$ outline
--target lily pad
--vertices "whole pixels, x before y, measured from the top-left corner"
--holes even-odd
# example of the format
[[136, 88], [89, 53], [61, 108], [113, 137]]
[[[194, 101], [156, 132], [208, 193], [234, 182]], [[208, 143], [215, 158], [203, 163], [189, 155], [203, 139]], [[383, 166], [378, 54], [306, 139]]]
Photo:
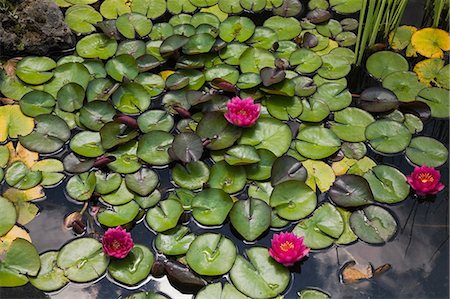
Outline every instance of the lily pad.
[[225, 220], [228, 214], [233, 206], [233, 200], [227, 193], [220, 189], [209, 188], [211, 189], [206, 189], [196, 194], [192, 201], [192, 213], [194, 218], [200, 223], [204, 225], [218, 225], [222, 224]]
[[80, 123], [88, 129], [94, 131], [99, 131], [107, 123], [112, 122], [116, 112], [113, 106], [107, 102], [98, 101], [94, 101], [84, 105], [80, 110], [79, 119]]
[[364, 90], [361, 94], [359, 98], [356, 102], [356, 105], [366, 111], [378, 113], [379, 112], [385, 112], [390, 111], [395, 109], [399, 107], [399, 102], [395, 94], [389, 90], [384, 88], [378, 87], [371, 87]]
[[276, 159], [276, 157], [271, 151], [263, 149], [258, 149], [257, 153], [260, 159], [260, 161], [256, 163], [248, 165], [245, 168], [247, 174], [247, 178], [253, 180], [265, 180], [270, 178], [271, 176], [272, 165]]
[[409, 144], [411, 140], [411, 134], [407, 128], [402, 124], [395, 121], [389, 120], [377, 120], [369, 125], [366, 129], [365, 135], [373, 149], [379, 152], [386, 153], [397, 153], [403, 151]]
[[316, 187], [322, 192], [326, 192], [332, 185], [336, 178], [332, 168], [327, 164], [321, 161], [310, 160], [306, 160], [302, 162], [304, 167], [307, 171], [307, 178], [305, 182], [313, 191], [316, 191]]
[[5, 180], [8, 185], [18, 189], [26, 190], [32, 188], [36, 186], [41, 182], [42, 178], [42, 171], [33, 171], [27, 167], [24, 163], [20, 161], [16, 161], [10, 165], [7, 169], [5, 173]]
[[65, 21], [69, 27], [69, 28], [78, 33], [90, 33], [96, 30], [94, 25], [103, 20], [103, 18], [101, 14], [95, 10], [92, 6], [84, 4], [78, 4], [73, 6], [72, 6], [66, 10], [65, 17]]
[[68, 243], [62, 247], [57, 257], [57, 266], [64, 271], [65, 276], [72, 281], [77, 282], [87, 282], [98, 278], [104, 274], [109, 264], [109, 259], [102, 250], [102, 244], [97, 240], [90, 238], [79, 238]]
[[259, 247], [253, 247], [246, 250], [246, 253], [248, 260], [241, 256], [237, 256], [234, 264], [230, 272], [230, 279], [239, 291], [252, 298], [271, 298], [275, 297], [284, 291], [288, 286], [290, 279], [290, 274], [289, 270], [271, 258], [268, 252], [267, 248]]
[[212, 166], [210, 172], [209, 185], [213, 188], [221, 189], [227, 193], [235, 193], [243, 189], [245, 185], [246, 181], [246, 175], [244, 167], [240, 166], [232, 166], [224, 161], [220, 161]]
[[166, 200], [159, 202], [158, 205], [152, 208], [147, 211], [146, 220], [147, 224], [154, 230], [158, 232], [162, 232], [173, 228], [176, 226], [179, 219], [183, 212], [183, 207], [179, 201], [172, 199], [166, 199]]
[[56, 64], [54, 60], [48, 57], [36, 57], [30, 56], [22, 59], [17, 63], [16, 68], [16, 75], [23, 81], [28, 84], [37, 85], [42, 84], [50, 80], [54, 75], [52, 71], [56, 66]]
[[136, 244], [124, 259], [116, 259], [112, 260], [108, 268], [108, 272], [112, 278], [118, 281], [127, 285], [134, 285], [147, 278], [151, 271], [152, 266], [154, 261], [154, 257], [152, 252], [145, 246], [138, 244]]
[[155, 243], [157, 250], [167, 255], [179, 255], [186, 254], [192, 242], [195, 240], [196, 236], [190, 232], [189, 228], [184, 226], [178, 226], [164, 233], [160, 233], [156, 236]]
[[420, 136], [412, 139], [410, 144], [406, 149], [406, 155], [409, 160], [416, 165], [426, 165], [430, 167], [438, 167], [442, 165], [447, 161], [448, 157], [448, 150], [442, 143], [435, 139], [428, 137]]
[[203, 153], [203, 146], [201, 138], [197, 135], [193, 133], [181, 133], [176, 135], [173, 141], [171, 149], [174, 156], [183, 162], [186, 163], [198, 161], [201, 157]]
[[95, 172], [96, 182], [95, 191], [101, 194], [107, 194], [116, 191], [120, 186], [122, 182], [122, 177], [117, 173], [105, 173], [99, 170]]
[[153, 192], [159, 183], [159, 179], [157, 173], [151, 169], [145, 168], [141, 168], [139, 171], [133, 174], [127, 174], [125, 177], [125, 182], [128, 189], [136, 193], [141, 196], [146, 196]]
[[272, 211], [269, 205], [263, 201], [255, 198], [251, 198], [247, 200], [240, 200], [236, 202], [230, 212], [230, 220], [232, 225], [245, 240], [250, 241], [254, 241], [266, 231], [271, 226], [271, 213]]
[[331, 122], [331, 126], [330, 128], [341, 140], [349, 142], [361, 142], [366, 140], [365, 131], [368, 125], [375, 121], [372, 115], [365, 111], [357, 108], [352, 107], [348, 107], [341, 111], [335, 112], [334, 117], [334, 121]]
[[330, 0], [330, 5], [334, 11], [335, 11], [340, 14], [351, 14], [360, 11], [362, 6], [362, 1], [364, 0]]
[[270, 177], [272, 186], [275, 186], [283, 182], [293, 180], [305, 182], [307, 178], [307, 172], [305, 167], [303, 167], [302, 163], [295, 158], [287, 155], [278, 158], [274, 161]]
[[90, 199], [95, 189], [96, 185], [96, 177], [94, 172], [87, 172], [71, 177], [67, 183], [66, 188], [68, 195], [72, 198], [76, 200], [82, 201], [86, 201]]
[[345, 174], [337, 177], [334, 183], [331, 187], [328, 193], [333, 202], [340, 206], [345, 207], [356, 207], [366, 205], [371, 203], [374, 199], [369, 185], [366, 179], [360, 176], [351, 174]]
[[224, 118], [222, 113], [218, 112], [211, 112], [204, 115], [197, 127], [196, 133], [201, 137], [210, 139], [212, 141], [205, 147], [211, 150], [217, 150], [224, 149], [229, 147], [240, 137], [241, 133], [241, 129], [232, 125]]
[[63, 121], [60, 117], [48, 114], [42, 114], [35, 118], [36, 125], [34, 131], [25, 136], [20, 136], [19, 140], [22, 145], [29, 150], [41, 153], [52, 153], [62, 148], [65, 143], [70, 137], [70, 130], [65, 121]]
[[189, 266], [197, 273], [201, 275], [213, 276], [225, 274], [231, 269], [236, 258], [237, 252], [236, 247], [232, 241], [220, 234], [207, 233], [197, 237], [191, 244], [187, 253], [186, 254], [186, 260]]
[[137, 36], [140, 37], [144, 37], [149, 34], [152, 28], [152, 22], [145, 16], [141, 14], [137, 13], [129, 13], [121, 15], [117, 18], [116, 22], [117, 30], [124, 36], [129, 39], [133, 39]]
[[383, 244], [390, 240], [394, 235], [397, 229], [397, 223], [395, 219], [389, 211], [379, 206], [372, 205], [360, 210], [353, 212], [350, 218], [350, 225], [355, 234], [362, 240], [371, 244]]
[[312, 73], [321, 67], [322, 63], [322, 60], [320, 56], [314, 52], [308, 49], [304, 48], [300, 48], [291, 54], [289, 61], [292, 66], [297, 66], [295, 70], [301, 74], [305, 74]]
[[137, 156], [144, 161], [152, 165], [167, 165], [171, 160], [167, 150], [171, 147], [174, 137], [170, 134], [166, 132], [156, 130], [158, 131], [152, 131], [142, 136], [143, 137], [139, 140], [139, 144], [137, 152]]
[[97, 216], [98, 222], [103, 225], [107, 227], [115, 227], [127, 224], [131, 222], [135, 219], [139, 212], [139, 206], [136, 202], [132, 200], [125, 204], [117, 206], [113, 206], [109, 209], [101, 210]]
[[373, 54], [367, 59], [366, 66], [368, 72], [373, 76], [378, 79], [384, 79], [389, 75], [395, 72], [402, 71], [408, 71], [409, 65], [407, 61], [404, 57], [397, 53], [389, 51], [381, 51]]
[[[19, 105], [5, 105], [0, 107], [0, 142], [6, 141], [8, 137], [12, 138], [16, 138], [22, 135], [26, 135], [30, 133], [33, 129], [33, 118], [28, 117], [23, 114]], [[36, 118], [36, 120], [42, 118]]]
[[450, 117], [450, 100], [448, 96], [448, 90], [442, 88], [434, 87], [426, 88], [420, 91], [416, 99], [427, 104], [431, 109], [431, 113], [433, 117], [440, 118], [446, 118]]
[[17, 216], [16, 210], [12, 202], [9, 201], [5, 198], [0, 196], [0, 236], [4, 235], [15, 225]]
[[95, 33], [85, 37], [78, 41], [76, 48], [78, 55], [85, 58], [92, 58], [107, 59], [113, 56], [117, 49], [117, 43], [115, 39], [110, 38], [106, 35], [101, 33]]
[[340, 139], [330, 130], [325, 128], [319, 127], [307, 127], [307, 128], [300, 130], [297, 136], [296, 147], [297, 150], [302, 156], [313, 159], [320, 159], [328, 157], [334, 153], [339, 150], [341, 143]]
[[316, 194], [303, 182], [299, 181], [286, 181], [275, 186], [270, 197], [270, 206], [274, 208], [279, 216], [285, 219], [293, 221], [301, 219], [309, 215], [316, 208], [317, 202]]
[[57, 291], [65, 286], [69, 281], [64, 275], [64, 271], [56, 266], [56, 260], [59, 253], [58, 251], [50, 251], [40, 255], [41, 267], [36, 277], [30, 277], [30, 283], [35, 287], [40, 290], [47, 292]]
[[230, 42], [234, 40], [236, 41], [243, 42], [249, 39], [253, 34], [255, 29], [255, 25], [252, 20], [246, 17], [234, 16], [228, 18], [220, 24], [219, 29], [219, 34], [220, 38], [226, 42]]
[[208, 166], [204, 162], [200, 161], [196, 161], [194, 162], [190, 162], [185, 165], [177, 164], [172, 171], [172, 178], [177, 185], [181, 187], [186, 189], [193, 190], [202, 188], [204, 184], [208, 181], [210, 173]]
[[372, 191], [374, 199], [379, 202], [384, 203], [397, 203], [402, 201], [406, 199], [409, 195], [410, 187], [407, 181], [405, 176], [398, 170], [390, 166], [384, 165], [378, 165], [371, 169], [371, 170], [364, 174], [364, 177], [368, 182]]
[[318, 208], [317, 208], [311, 217], [300, 221], [292, 231], [299, 237], [304, 237], [305, 245], [313, 249], [322, 249], [331, 245], [344, 231], [344, 222], [341, 215], [335, 207], [329, 203], [325, 203]]
[[416, 97], [421, 90], [426, 87], [420, 83], [415, 73], [411, 72], [404, 72], [395, 72], [388, 75], [383, 79], [383, 87], [388, 89], [395, 93], [399, 101], [405, 102], [409, 102], [414, 101]]

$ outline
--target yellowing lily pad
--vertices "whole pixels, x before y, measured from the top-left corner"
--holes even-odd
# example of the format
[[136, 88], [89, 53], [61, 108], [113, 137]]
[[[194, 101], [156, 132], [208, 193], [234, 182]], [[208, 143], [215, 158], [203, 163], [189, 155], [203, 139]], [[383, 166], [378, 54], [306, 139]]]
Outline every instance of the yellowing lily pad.
[[450, 38], [449, 33], [441, 29], [433, 28], [425, 28], [420, 30], [419, 30], [412, 35], [411, 42], [414, 47], [418, 53], [426, 57], [431, 58], [443, 58], [444, 54], [443, 51], [450, 51]]
[[435, 58], [430, 58], [432, 59], [428, 59], [421, 61], [415, 65], [414, 69], [413, 69], [417, 76], [420, 82], [430, 87], [432, 86], [431, 82], [436, 83], [436, 78], [438, 75], [440, 71], [444, 66], [444, 60]]
[[321, 192], [325, 192], [330, 188], [334, 181], [336, 177], [334, 172], [332, 168], [327, 164], [321, 161], [311, 160], [307, 160], [302, 162], [303, 166], [307, 169], [308, 176], [306, 182], [305, 182], [312, 190], [316, 191], [316, 185]]
[[404, 25], [399, 27], [394, 31], [392, 31], [389, 35], [389, 43], [391, 47], [395, 50], [402, 50], [409, 46], [410, 44], [412, 35], [417, 31], [417, 27]]
[[0, 255], [4, 254], [8, 249], [13, 241], [18, 238], [21, 238], [26, 240], [30, 242], [31, 244], [31, 238], [27, 231], [25, 229], [18, 227], [20, 226], [15, 225], [9, 232], [0, 238]]
[[33, 118], [28, 117], [23, 114], [20, 109], [20, 105], [6, 105], [0, 107], [0, 142], [5, 141], [8, 137], [12, 138], [16, 138], [20, 135], [25, 135], [29, 134], [33, 130], [34, 126]]
[[21, 161], [26, 165], [31, 168], [37, 161], [39, 157], [39, 154], [35, 152], [30, 151], [22, 146], [19, 141], [15, 148], [12, 142], [10, 142], [6, 144], [6, 146], [9, 151], [9, 156], [8, 165], [10, 165], [16, 161]]

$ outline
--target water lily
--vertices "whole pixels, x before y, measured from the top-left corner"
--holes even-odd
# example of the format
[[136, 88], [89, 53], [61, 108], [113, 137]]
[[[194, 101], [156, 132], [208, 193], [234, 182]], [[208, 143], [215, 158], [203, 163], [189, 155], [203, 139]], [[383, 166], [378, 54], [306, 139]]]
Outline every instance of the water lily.
[[243, 99], [238, 98], [240, 97], [233, 97], [227, 104], [228, 111], [224, 115], [227, 120], [232, 124], [236, 126], [243, 127], [249, 127], [255, 124], [260, 115], [260, 105], [254, 103], [253, 99], [250, 97]]
[[410, 176], [407, 176], [407, 181], [416, 192], [417, 195], [424, 197], [424, 196], [437, 194], [439, 192], [444, 189], [445, 186], [440, 182], [440, 172], [434, 168], [423, 165], [425, 166], [416, 167]]
[[294, 234], [295, 233], [289, 232], [286, 233], [282, 232], [279, 234], [275, 234], [271, 241], [271, 248], [269, 248], [269, 253], [278, 263], [282, 264], [287, 267], [292, 266], [296, 262], [308, 255], [310, 249], [304, 243], [304, 237], [299, 237]]
[[119, 226], [115, 228], [109, 228], [105, 233], [102, 238], [103, 251], [108, 255], [120, 259], [125, 258], [132, 249], [134, 245], [133, 241], [130, 234], [126, 230]]

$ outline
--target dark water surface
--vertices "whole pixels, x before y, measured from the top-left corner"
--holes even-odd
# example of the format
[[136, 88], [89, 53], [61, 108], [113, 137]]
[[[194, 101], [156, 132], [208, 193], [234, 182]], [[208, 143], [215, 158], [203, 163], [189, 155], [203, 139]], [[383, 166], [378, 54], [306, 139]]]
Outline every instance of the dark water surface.
[[[286, 299], [296, 298], [299, 290], [309, 287], [318, 288], [330, 294], [332, 298], [449, 298], [449, 192], [447, 187], [434, 200], [423, 202], [418, 200], [412, 195], [402, 202], [388, 207], [395, 215], [399, 224], [398, 232], [393, 240], [382, 246], [373, 246], [360, 241], [348, 246], [336, 246], [323, 250], [311, 252], [309, 258], [294, 269], [290, 287], [284, 295]], [[95, 283], [81, 284], [70, 283], [59, 292], [46, 294], [37, 290], [29, 284], [18, 288], [0, 288], [0, 299], [25, 298], [86, 299], [95, 298], [115, 298], [139, 291], [160, 291], [175, 299], [192, 298], [192, 295], [183, 294], [173, 288], [165, 277], [157, 279], [150, 276], [146, 281], [132, 290], [116, 285], [105, 276]], [[40, 214], [26, 226], [38, 251], [58, 250], [65, 243], [74, 237], [73, 233], [64, 229], [62, 223], [66, 215], [82, 208], [79, 204], [69, 201], [63, 192], [66, 181], [56, 188], [46, 190], [46, 199], [38, 203]], [[390, 263], [392, 269], [370, 280], [346, 285], [340, 282], [339, 271], [344, 264], [352, 260], [358, 263], [370, 263], [375, 267]], [[422, 136], [432, 136], [448, 146], [449, 120], [430, 120], [425, 126]], [[243, 243], [231, 230], [228, 223], [221, 228], [204, 229], [191, 220], [189, 224], [192, 231], [197, 234], [208, 231], [215, 231], [226, 235], [238, 245], [240, 253], [256, 244]], [[412, 173], [413, 168], [403, 155], [387, 157], [371, 153], [371, 157], [378, 163], [394, 166], [406, 174]], [[135, 242], [151, 247], [156, 234], [150, 231], [142, 220], [133, 230], [132, 234]], [[411, 1], [403, 24], [420, 24], [423, 1]], [[440, 168], [442, 176], [441, 181], [448, 186], [449, 178], [448, 162]], [[160, 175], [163, 190], [170, 187], [167, 170], [161, 170]], [[269, 248], [272, 231], [255, 243]], [[90, 223], [100, 234], [102, 230], [94, 223]], [[320, 196], [320, 200], [327, 200], [326, 196]], [[293, 229], [293, 223], [288, 230]]]

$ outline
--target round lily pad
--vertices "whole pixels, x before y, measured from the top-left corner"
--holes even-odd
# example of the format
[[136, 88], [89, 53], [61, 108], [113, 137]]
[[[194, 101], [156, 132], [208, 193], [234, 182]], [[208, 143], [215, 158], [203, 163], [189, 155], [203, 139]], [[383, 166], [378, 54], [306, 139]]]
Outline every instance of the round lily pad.
[[87, 157], [97, 157], [102, 155], [106, 151], [102, 146], [100, 134], [97, 132], [84, 131], [75, 135], [71, 140], [69, 145], [70, 145], [71, 150], [80, 155]]
[[210, 171], [210, 175], [209, 182], [210, 187], [220, 189], [228, 193], [235, 193], [243, 189], [245, 185], [246, 181], [246, 176], [245, 169], [241, 166], [232, 166], [224, 161], [220, 161], [212, 166]]
[[135, 172], [141, 168], [142, 164], [139, 160], [137, 155], [138, 143], [137, 141], [131, 141], [127, 143], [120, 146], [114, 152], [108, 153], [116, 159], [116, 160], [107, 164], [108, 168], [115, 172], [122, 173], [131, 173]]
[[222, 113], [218, 112], [212, 112], [205, 114], [198, 124], [196, 132], [200, 137], [209, 139], [212, 141], [205, 147], [211, 150], [217, 150], [224, 149], [229, 147], [240, 137], [241, 133], [241, 129], [237, 127], [230, 124], [224, 117]]
[[158, 232], [162, 232], [174, 228], [183, 212], [183, 207], [179, 201], [172, 199], [168, 199], [158, 203], [158, 205], [148, 210], [146, 217], [146, 221], [151, 228]]
[[156, 130], [160, 130], [169, 132], [173, 128], [174, 124], [174, 119], [170, 114], [165, 111], [161, 110], [151, 110], [141, 114], [138, 118], [138, 122], [139, 128], [143, 133], [147, 133]]
[[303, 182], [299, 181], [286, 181], [275, 186], [270, 197], [270, 206], [274, 208], [279, 216], [292, 221], [301, 219], [309, 215], [316, 208], [317, 202], [316, 194]]
[[79, 120], [83, 126], [90, 130], [95, 131], [99, 131], [107, 123], [113, 121], [113, 117], [117, 114], [113, 106], [107, 102], [98, 101], [94, 101], [84, 105], [80, 110], [79, 116]]
[[378, 165], [363, 175], [368, 182], [372, 191], [374, 199], [379, 202], [384, 203], [395, 203], [400, 202], [406, 199], [409, 195], [410, 187], [407, 181], [405, 176], [398, 170], [390, 166], [384, 165]]
[[192, 213], [194, 218], [200, 223], [206, 225], [218, 225], [222, 224], [225, 220], [228, 214], [233, 206], [233, 200], [227, 193], [220, 189], [209, 188], [211, 189], [206, 189], [196, 194], [192, 201]]
[[117, 206], [113, 206], [109, 209], [101, 210], [97, 216], [99, 223], [107, 227], [115, 227], [127, 224], [131, 222], [135, 219], [139, 212], [139, 205], [134, 201], [132, 200], [127, 203]]
[[165, 165], [169, 163], [171, 159], [168, 153], [168, 150], [172, 144], [174, 137], [170, 134], [166, 132], [156, 130], [158, 131], [152, 131], [146, 134], [139, 140], [139, 144], [137, 152], [137, 156], [144, 161], [152, 165]]
[[207, 233], [197, 237], [191, 244], [187, 253], [186, 254], [186, 260], [190, 268], [200, 275], [214, 276], [218, 275], [222, 275], [226, 273], [231, 269], [236, 258], [237, 252], [236, 247], [233, 242], [224, 236], [219, 234]]
[[120, 86], [114, 93], [112, 97], [113, 102], [117, 109], [122, 112], [128, 114], [136, 114], [144, 111], [150, 106], [150, 102], [149, 95], [146, 89], [141, 85], [137, 83], [125, 83]]
[[136, 78], [139, 72], [137, 63], [133, 56], [129, 54], [123, 54], [114, 57], [114, 58], [108, 60], [105, 65], [105, 69], [110, 76], [117, 81], [121, 82], [125, 80], [132, 80]]
[[16, 74], [20, 79], [26, 83], [30, 84], [37, 85], [44, 83], [50, 80], [53, 76], [52, 68], [53, 69], [57, 66], [54, 60], [48, 57], [36, 57], [30, 56], [22, 59], [17, 63], [16, 68]]
[[279, 96], [273, 95], [275, 96], [268, 96], [265, 103], [268, 110], [271, 115], [280, 120], [284, 120], [286, 121], [292, 118], [296, 118], [301, 114], [303, 110], [303, 106], [301, 101], [299, 97], [291, 97]]
[[345, 207], [356, 207], [365, 205], [370, 204], [373, 200], [373, 195], [367, 180], [360, 176], [351, 174], [346, 174], [337, 177], [334, 183], [330, 189], [328, 193], [333, 202], [340, 206]]
[[318, 74], [322, 77], [328, 79], [339, 79], [344, 77], [350, 72], [351, 68], [350, 64], [347, 57], [337, 54], [339, 53], [334, 53], [330, 52], [332, 53], [326, 54], [321, 56], [322, 62], [322, 66], [318, 70]]
[[399, 102], [395, 94], [389, 90], [384, 88], [378, 87], [371, 87], [364, 90], [361, 94], [359, 98], [356, 102], [356, 105], [366, 111], [378, 113], [379, 112], [387, 112], [392, 110], [398, 108]]
[[95, 191], [101, 194], [107, 194], [116, 191], [120, 186], [122, 182], [122, 177], [117, 173], [105, 173], [99, 170], [95, 172], [96, 182]]
[[103, 19], [102, 15], [93, 8], [92, 6], [84, 4], [78, 4], [68, 8], [65, 14], [65, 21], [70, 28], [74, 31], [78, 33], [90, 33], [95, 31], [95, 24], [102, 21]]
[[383, 87], [388, 89], [395, 93], [399, 101], [405, 102], [409, 102], [414, 101], [419, 92], [427, 86], [420, 83], [415, 73], [411, 72], [403, 71], [401, 72], [394, 72], [384, 77], [383, 82]]
[[226, 42], [230, 42], [234, 40], [236, 41], [243, 42], [249, 39], [253, 34], [255, 29], [255, 25], [252, 20], [246, 17], [234, 16], [228, 18], [220, 24], [219, 29], [219, 34], [220, 38]]
[[406, 149], [406, 155], [409, 160], [416, 165], [426, 165], [430, 167], [438, 167], [442, 165], [447, 161], [448, 157], [448, 151], [446, 147], [440, 142], [435, 139], [428, 137], [420, 136], [412, 139], [409, 145]]
[[42, 114], [50, 114], [53, 110], [56, 102], [52, 95], [43, 91], [33, 90], [33, 91], [26, 93], [21, 99], [19, 103], [21, 109], [24, 114], [31, 117], [35, 117]]
[[81, 201], [85, 201], [90, 199], [95, 189], [96, 185], [96, 177], [94, 172], [86, 172], [81, 174], [71, 177], [67, 183], [66, 190], [69, 196], [74, 199]]
[[147, 168], [141, 168], [139, 171], [133, 174], [127, 174], [125, 177], [125, 181], [126, 185], [129, 190], [134, 192], [141, 196], [146, 196], [153, 192], [157, 186], [159, 182], [159, 178], [156, 172], [151, 169]]
[[152, 28], [152, 22], [144, 15], [137, 13], [129, 13], [121, 15], [117, 18], [116, 23], [117, 30], [124, 36], [129, 39], [134, 39], [136, 36], [143, 37], [149, 34]]
[[402, 124], [395, 121], [389, 120], [377, 120], [369, 125], [366, 129], [365, 135], [373, 149], [379, 152], [386, 153], [397, 153], [403, 151], [409, 145], [411, 138], [411, 134], [407, 128]]
[[420, 91], [416, 99], [427, 104], [431, 109], [431, 113], [433, 117], [440, 118], [446, 118], [450, 117], [450, 100], [448, 96], [448, 90], [442, 88], [434, 87], [426, 88]]
[[85, 37], [78, 41], [76, 48], [78, 55], [85, 58], [94, 58], [107, 59], [113, 56], [117, 49], [117, 43], [115, 39], [110, 38], [106, 35], [101, 33], [95, 33]]
[[329, 115], [330, 111], [329, 107], [328, 106], [325, 102], [321, 100], [317, 100], [309, 101], [305, 99], [303, 100], [302, 101], [303, 111], [301, 115], [299, 117], [300, 120], [308, 122], [319, 122], [323, 120]]
[[65, 276], [63, 270], [57, 267], [56, 262], [57, 257], [59, 253], [58, 251], [50, 251], [40, 255], [41, 267], [36, 277], [30, 277], [30, 283], [35, 287], [40, 290], [47, 292], [57, 291], [65, 286], [69, 281]]
[[244, 239], [248, 241], [254, 241], [266, 231], [271, 226], [271, 213], [272, 211], [269, 205], [265, 202], [259, 199], [253, 198], [246, 200], [240, 200], [236, 202], [230, 212], [230, 216], [231, 224]]
[[329, 156], [336, 152], [340, 148], [341, 142], [334, 132], [325, 128], [312, 126], [304, 129], [300, 130], [297, 136], [296, 147], [297, 150], [302, 156], [313, 159], [321, 159]]
[[92, 238], [80, 238], [72, 241], [63, 246], [58, 254], [56, 262], [58, 267], [63, 270], [66, 277], [72, 281], [77, 282], [88, 282], [98, 278], [104, 274], [109, 264], [109, 259], [102, 250], [102, 244], [98, 241]]
[[298, 293], [299, 297], [299, 299], [329, 299], [330, 297], [329, 295], [319, 290], [313, 289], [303, 289]]
[[124, 259], [116, 259], [112, 260], [108, 268], [108, 272], [112, 278], [118, 281], [127, 285], [134, 285], [147, 278], [151, 271], [152, 266], [154, 261], [154, 257], [150, 249], [143, 245], [136, 244]]
[[372, 205], [360, 210], [353, 212], [350, 218], [350, 225], [355, 234], [362, 240], [368, 243], [375, 244], [380, 244], [385, 243], [393, 237], [397, 229], [397, 223], [395, 219], [389, 211], [379, 206]]
[[312, 73], [321, 67], [322, 63], [322, 60], [320, 56], [314, 52], [310, 50], [305, 48], [301, 48], [292, 53], [289, 59], [290, 65], [296, 66], [296, 71], [301, 74], [305, 74]]
[[232, 147], [227, 150], [224, 156], [226, 162], [230, 165], [247, 165], [256, 163], [260, 161], [260, 158], [255, 148], [251, 146], [245, 145], [237, 145]]
[[5, 180], [8, 185], [15, 188], [19, 189], [24, 190], [32, 188], [36, 186], [41, 182], [42, 178], [42, 171], [33, 171], [26, 166], [22, 161], [16, 161], [10, 165], [7, 169], [5, 173]]
[[278, 157], [284, 154], [288, 150], [292, 137], [291, 131], [287, 125], [278, 120], [270, 118], [261, 118], [256, 124], [256, 125], [244, 131], [239, 141], [240, 144], [244, 144], [253, 146], [257, 149], [266, 149], [271, 151]]
[[248, 165], [245, 168], [248, 179], [255, 180], [265, 180], [271, 178], [271, 172], [272, 166], [275, 160], [276, 160], [276, 156], [270, 151], [265, 149], [260, 149], [256, 151], [260, 160], [260, 161], [256, 163]]
[[182, 226], [178, 226], [174, 228], [163, 233], [160, 233], [156, 236], [155, 243], [157, 250], [167, 255], [179, 255], [186, 254], [191, 244], [196, 237], [193, 233], [190, 233], [189, 227]]
[[16, 210], [14, 204], [6, 199], [6, 198], [0, 196], [0, 236], [4, 235], [15, 225], [17, 216]]
[[253, 247], [245, 251], [248, 259], [248, 260], [241, 256], [237, 256], [234, 264], [230, 272], [230, 276], [231, 280], [238, 290], [251, 298], [271, 298], [275, 297], [284, 291], [288, 286], [290, 279], [290, 274], [289, 270], [271, 258], [268, 252], [267, 248], [259, 247]]
[[272, 186], [275, 186], [281, 183], [286, 181], [295, 180], [305, 182], [307, 178], [307, 172], [305, 168], [302, 163], [295, 158], [288, 155], [286, 155], [276, 159], [273, 164], [270, 177]]
[[202, 188], [204, 184], [208, 181], [210, 172], [208, 167], [205, 162], [199, 161], [194, 161], [196, 162], [191, 162], [184, 165], [180, 164], [175, 165], [172, 171], [172, 178], [177, 185], [181, 187], [186, 189], [193, 190]]
[[300, 221], [295, 227], [293, 231], [298, 237], [304, 237], [305, 245], [313, 249], [322, 249], [331, 245], [344, 231], [344, 222], [341, 215], [335, 207], [329, 203], [325, 203], [318, 208], [317, 208], [311, 217]]
[[397, 53], [389, 51], [381, 51], [373, 54], [367, 59], [366, 66], [368, 72], [373, 76], [378, 79], [383, 79], [392, 73], [399, 71], [408, 71], [409, 65], [406, 59], [401, 55]]
[[194, 133], [185, 132], [187, 133], [180, 133], [174, 137], [172, 145], [171, 150], [175, 157], [185, 163], [197, 161], [200, 159], [203, 153], [203, 144], [201, 138]]
[[73, 112], [80, 109], [83, 105], [83, 103], [85, 96], [85, 91], [83, 87], [76, 83], [71, 82], [65, 85], [58, 91], [57, 95], [58, 107], [62, 110], [68, 112]]
[[348, 107], [341, 111], [335, 112], [334, 117], [334, 121], [332, 121], [330, 129], [342, 140], [350, 142], [360, 142], [366, 140], [365, 131], [368, 125], [375, 121], [372, 115], [365, 111], [357, 108], [352, 107]]

